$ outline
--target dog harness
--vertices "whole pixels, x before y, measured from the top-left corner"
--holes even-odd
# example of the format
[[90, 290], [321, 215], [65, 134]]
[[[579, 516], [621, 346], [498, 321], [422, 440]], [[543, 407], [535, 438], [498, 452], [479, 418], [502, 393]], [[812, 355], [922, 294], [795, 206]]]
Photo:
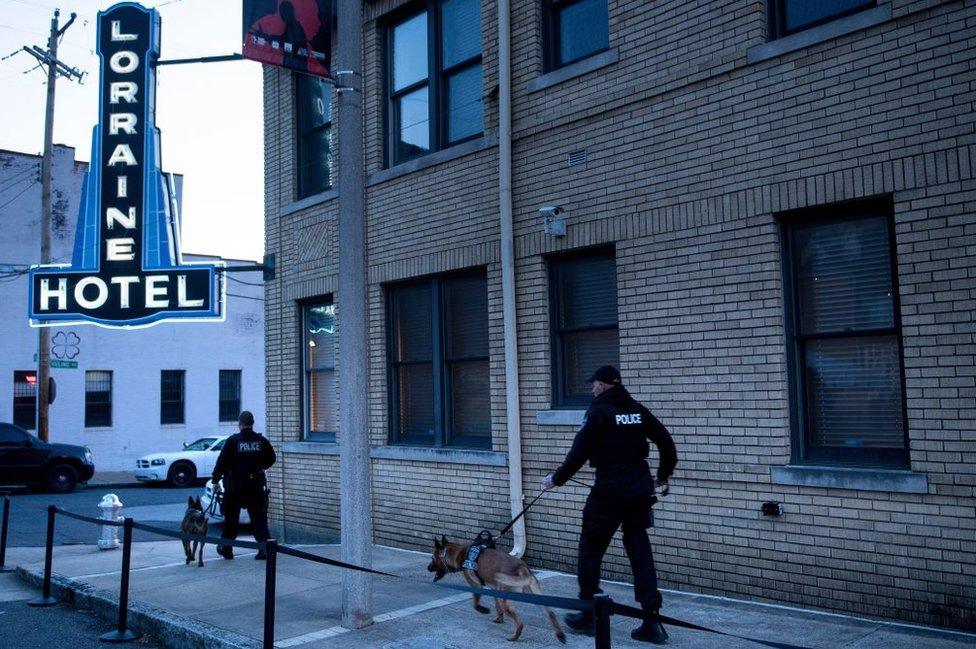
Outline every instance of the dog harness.
[[477, 570], [478, 565], [477, 562], [480, 555], [485, 549], [494, 549], [496, 546], [491, 534], [488, 530], [482, 530], [474, 540], [469, 549], [467, 557], [463, 562], [461, 568], [469, 570]]

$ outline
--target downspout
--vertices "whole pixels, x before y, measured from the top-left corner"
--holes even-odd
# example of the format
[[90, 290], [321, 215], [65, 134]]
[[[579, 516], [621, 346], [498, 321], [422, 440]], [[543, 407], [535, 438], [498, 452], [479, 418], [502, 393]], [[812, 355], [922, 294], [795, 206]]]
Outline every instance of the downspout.
[[[522, 482], [522, 467], [516, 309], [512, 188], [511, 38], [510, 27], [510, 0], [498, 0], [499, 97], [499, 198], [502, 280], [506, 410], [510, 503], [510, 510], [513, 518], [522, 511], [524, 498]], [[526, 550], [525, 518], [521, 517], [514, 525], [512, 555], [520, 558]]]

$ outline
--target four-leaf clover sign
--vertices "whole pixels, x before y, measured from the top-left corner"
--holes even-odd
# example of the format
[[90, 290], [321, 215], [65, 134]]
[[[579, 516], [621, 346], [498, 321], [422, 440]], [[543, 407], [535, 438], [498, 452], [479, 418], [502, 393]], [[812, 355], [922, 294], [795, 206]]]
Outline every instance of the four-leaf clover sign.
[[52, 343], [51, 352], [56, 359], [74, 359], [80, 352], [79, 344], [81, 339], [73, 332], [66, 332], [59, 331], [52, 337]]

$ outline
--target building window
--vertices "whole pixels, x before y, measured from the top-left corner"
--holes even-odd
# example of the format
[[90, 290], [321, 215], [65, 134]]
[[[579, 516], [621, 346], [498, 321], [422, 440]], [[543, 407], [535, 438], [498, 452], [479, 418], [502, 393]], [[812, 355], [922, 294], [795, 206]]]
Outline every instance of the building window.
[[319, 77], [302, 74], [295, 74], [297, 93], [297, 113], [296, 117], [298, 133], [297, 155], [298, 173], [298, 198], [304, 198], [324, 191], [332, 187], [331, 116], [331, 86]]
[[86, 371], [85, 378], [85, 427], [108, 427], [112, 425], [112, 371]]
[[303, 317], [303, 362], [304, 384], [303, 398], [304, 408], [304, 430], [306, 439], [334, 441], [338, 426], [338, 407], [336, 375], [335, 322], [335, 306], [330, 301], [305, 305], [302, 309]]
[[29, 430], [35, 429], [36, 425], [37, 391], [37, 384], [36, 371], [14, 371], [13, 420], [14, 425]]
[[387, 153], [388, 163], [395, 164], [479, 136], [483, 131], [481, 8], [480, 0], [429, 0], [421, 10], [390, 24], [387, 33], [387, 88], [390, 143]]
[[219, 370], [219, 422], [237, 422], [241, 409], [241, 370]]
[[908, 461], [900, 327], [898, 309], [890, 209], [869, 204], [855, 204], [826, 214], [821, 211], [784, 217], [785, 265], [788, 275], [788, 333], [795, 462], [888, 466], [906, 466]]
[[819, 0], [815, 2], [808, 0], [769, 0], [769, 19], [771, 38], [775, 39], [837, 19], [877, 5], [874, 0]]
[[550, 263], [550, 288], [552, 339], [553, 407], [562, 408], [588, 405], [591, 399], [590, 388], [587, 380], [595, 369], [606, 364], [619, 366], [616, 272], [615, 256], [611, 250], [554, 259]]
[[491, 434], [488, 355], [487, 295], [486, 277], [483, 273], [446, 276], [390, 288], [388, 294], [391, 422], [393, 443], [438, 446], [491, 448]]
[[609, 25], [607, 0], [544, 0], [546, 27], [546, 69], [553, 70], [609, 49]]
[[183, 424], [185, 420], [185, 370], [162, 370], [160, 388], [160, 424]]

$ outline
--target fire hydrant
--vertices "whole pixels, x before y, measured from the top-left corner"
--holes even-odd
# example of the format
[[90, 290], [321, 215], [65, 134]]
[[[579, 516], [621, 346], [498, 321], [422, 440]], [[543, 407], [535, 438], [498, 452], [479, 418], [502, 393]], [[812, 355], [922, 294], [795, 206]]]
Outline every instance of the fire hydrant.
[[[116, 522], [121, 520], [120, 512], [123, 505], [115, 493], [111, 493], [104, 496], [98, 506], [101, 511], [100, 519]], [[100, 550], [109, 550], [118, 548], [120, 544], [118, 536], [118, 526], [103, 525], [101, 528], [101, 537], [98, 541], [97, 545]]]

